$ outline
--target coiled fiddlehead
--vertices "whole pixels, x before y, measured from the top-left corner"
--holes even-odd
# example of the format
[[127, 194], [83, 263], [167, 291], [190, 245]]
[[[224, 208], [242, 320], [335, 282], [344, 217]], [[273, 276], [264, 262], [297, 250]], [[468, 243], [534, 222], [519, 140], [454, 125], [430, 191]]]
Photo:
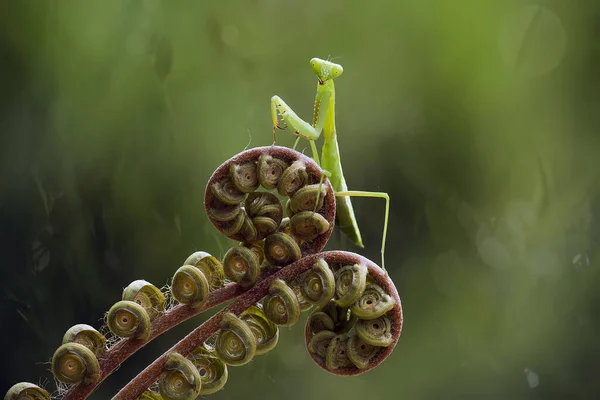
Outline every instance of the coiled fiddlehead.
[[347, 347], [348, 339], [348, 335], [344, 334], [339, 335], [335, 335], [330, 341], [327, 347], [327, 352], [325, 357], [327, 369], [330, 371], [334, 371], [338, 369], [352, 367], [353, 363], [348, 356]]
[[184, 265], [177, 270], [173, 277], [171, 288], [172, 297], [181, 304], [191, 304], [195, 307], [201, 307], [206, 299], [209, 292], [209, 283], [205, 275], [200, 269], [190, 265]]
[[93, 354], [97, 356], [101, 355], [105, 352], [106, 342], [106, 338], [94, 328], [86, 324], [77, 324], [67, 330], [63, 338], [63, 344], [72, 343], [78, 343], [83, 345], [92, 351]]
[[233, 366], [240, 366], [246, 364], [253, 358], [256, 353], [256, 339], [248, 324], [232, 313], [225, 313], [222, 318], [220, 325], [221, 330], [218, 335], [215, 345], [216, 352], [220, 359], [227, 364]]
[[311, 314], [307, 320], [307, 328], [311, 333], [316, 335], [322, 331], [329, 331], [333, 332], [336, 326], [334, 320], [330, 315], [325, 312], [320, 311], [316, 311]]
[[50, 394], [45, 390], [34, 384], [26, 382], [21, 382], [12, 386], [9, 390], [5, 396], [4, 400], [50, 400]]
[[273, 349], [277, 344], [279, 336], [279, 331], [278, 326], [269, 319], [261, 307], [254, 305], [243, 312], [240, 317], [251, 329], [256, 339], [256, 355], [264, 354]]
[[301, 290], [304, 297], [309, 303], [316, 305], [323, 305], [328, 303], [335, 293], [335, 279], [333, 273], [327, 264], [324, 259], [319, 259], [314, 265], [311, 270], [304, 274]]
[[301, 255], [301, 251], [299, 246], [295, 240], [289, 235], [281, 232], [270, 235], [265, 239], [264, 248], [264, 255], [269, 264], [276, 267], [282, 267], [300, 259]]
[[387, 275], [377, 266], [365, 258], [343, 252], [329, 252], [324, 258], [332, 269], [335, 280], [335, 295], [329, 303], [316, 309], [308, 319], [305, 330], [307, 348], [314, 361], [320, 366], [330, 372], [342, 375], [356, 375], [369, 370], [380, 364], [391, 352], [396, 344], [402, 329], [402, 311], [400, 301], [395, 287]]
[[[316, 308], [307, 321], [307, 323], [311, 324], [311, 329], [314, 329], [313, 332], [319, 332], [321, 326], [328, 326], [333, 324], [333, 329], [330, 329], [338, 334], [349, 332], [354, 326], [358, 319], [350, 310], [348, 307], [340, 307], [335, 300], [331, 300], [330, 302], [323, 306]], [[314, 320], [313, 319], [313, 314], [315, 315]]]
[[282, 279], [277, 279], [273, 281], [269, 287], [269, 294], [264, 301], [265, 313], [268, 319], [274, 323], [281, 326], [290, 326], [296, 323], [299, 317], [300, 311], [299, 303], [295, 293]]
[[337, 305], [341, 307], [347, 307], [354, 303], [362, 294], [365, 288], [366, 284], [367, 267], [363, 264], [357, 264], [344, 266], [335, 272], [335, 293]]
[[[326, 194], [326, 188], [318, 183], [313, 185], [308, 185], [301, 188], [291, 197], [289, 203], [290, 217], [295, 214], [302, 211], [319, 211], [323, 206], [324, 198]], [[317, 205], [317, 198], [319, 198], [319, 201]]]
[[279, 200], [274, 194], [266, 192], [254, 192], [249, 194], [245, 202], [245, 209], [249, 218], [248, 222], [256, 229], [256, 237], [253, 241], [259, 241], [263, 239], [268, 235], [277, 231], [283, 217], [283, 212], [281, 204]]
[[378, 285], [373, 283], [368, 283], [361, 297], [351, 306], [352, 313], [363, 320], [375, 319], [383, 315], [393, 308], [394, 304], [393, 298], [388, 294]]
[[[286, 282], [295, 282], [322, 258], [333, 271], [338, 272], [346, 266], [353, 266], [357, 265], [366, 267], [367, 282], [377, 285], [393, 299], [394, 307], [384, 314], [388, 323], [391, 340], [386, 346], [373, 346], [358, 340], [355, 329], [361, 320], [353, 314], [350, 307], [339, 307], [335, 297], [326, 305], [316, 308], [313, 314], [324, 315], [329, 322], [317, 328], [318, 323], [307, 323], [305, 330], [306, 344], [309, 354], [318, 365], [329, 372], [339, 375], [357, 375], [373, 369], [391, 354], [399, 338], [402, 328], [402, 307], [396, 290], [390, 279], [376, 264], [356, 254], [339, 251], [333, 251], [306, 256], [282, 269], [274, 271], [272, 275], [258, 281], [252, 289], [239, 297], [224, 310], [216, 315], [192, 332], [168, 352], [180, 351], [200, 345], [211, 337], [220, 328], [229, 328], [223, 322], [227, 320], [236, 321], [235, 314], [242, 314], [256, 303], [263, 296], [268, 293], [272, 283], [278, 280]], [[139, 385], [143, 386], [152, 382], [155, 378], [154, 371], [164, 362], [166, 355], [158, 359], [122, 390], [117, 399], [128, 399], [120, 394], [135, 393], [134, 388]], [[235, 360], [246, 362], [249, 358], [245, 351], [246, 347], [240, 337], [250, 338], [251, 328], [245, 334], [231, 339], [237, 341], [233, 347], [241, 350]], [[219, 332], [218, 341], [224, 331]], [[217, 352], [220, 359], [224, 356]], [[317, 321], [312, 316], [309, 320]], [[333, 343], [334, 338], [339, 338]]]
[[286, 169], [289, 167], [289, 163], [280, 158], [276, 158], [267, 153], [265, 153], [260, 155], [258, 162], [258, 179], [261, 186], [268, 190], [275, 189], [278, 185], [281, 178]]
[[310, 211], [302, 211], [292, 216], [289, 221], [291, 234], [303, 242], [309, 242], [322, 235], [330, 229], [330, 224], [321, 214]]
[[392, 322], [389, 316], [384, 315], [377, 318], [368, 320], [359, 320], [356, 325], [356, 334], [364, 341], [374, 346], [388, 347], [393, 341], [392, 328]]
[[308, 175], [305, 162], [302, 160], [297, 160], [292, 163], [292, 165], [284, 171], [278, 184], [277, 189], [278, 193], [282, 196], [291, 196], [295, 193], [302, 187], [305, 185], [308, 179]]
[[[276, 196], [272, 193], [255, 191], [261, 187], [266, 190], [276, 190], [280, 195], [292, 198], [295, 208], [300, 211], [290, 223], [290, 232], [299, 243], [300, 250], [303, 255], [316, 253], [323, 248], [331, 234], [335, 215], [335, 197], [329, 181], [325, 179], [322, 184], [319, 204], [316, 211], [314, 205], [322, 172], [313, 160], [287, 148], [272, 146], [256, 148], [242, 152], [224, 163], [214, 172], [209, 181], [205, 193], [205, 207], [211, 223], [222, 233], [229, 238], [248, 244], [259, 242], [280, 229], [283, 215], [283, 208]], [[312, 207], [308, 215], [302, 212], [312, 200]]]
[[[258, 267], [266, 258], [267, 238], [278, 233], [287, 234], [300, 249], [300, 255], [264, 266], [254, 282], [244, 285], [231, 283], [222, 288], [223, 278], [218, 260], [206, 253], [196, 252], [183, 263], [206, 276], [209, 292], [204, 301], [179, 305], [165, 312], [148, 298], [135, 302], [135, 295], [114, 305], [108, 315], [107, 322], [110, 330], [127, 339], [120, 340], [100, 358], [100, 372], [89, 376], [85, 373], [82, 380], [64, 379], [64, 383], [79, 383], [65, 393], [64, 400], [83, 399], [126, 358], [150, 340], [174, 326], [206, 309], [236, 298], [229, 306], [197, 328], [149, 366], [119, 392], [115, 400], [156, 399], [163, 397], [147, 389], [164, 373], [172, 370], [171, 356], [176, 353], [202, 371], [200, 393], [208, 395], [208, 390], [218, 390], [225, 384], [227, 373], [225, 361], [232, 365], [244, 365], [255, 355], [271, 350], [277, 342], [279, 331], [260, 309], [259, 301], [275, 298], [281, 290], [291, 299], [291, 307], [281, 300], [278, 309], [292, 309], [291, 316], [311, 308], [310, 298], [317, 307], [308, 320], [305, 330], [307, 348], [314, 361], [327, 371], [340, 375], [355, 375], [370, 370], [382, 362], [395, 347], [402, 328], [402, 311], [399, 298], [392, 282], [374, 263], [358, 255], [340, 251], [319, 253], [332, 233], [335, 199], [328, 181], [324, 180], [325, 194], [314, 211], [316, 198], [305, 194], [317, 187], [321, 172], [311, 160], [291, 150], [274, 147], [249, 150], [231, 159], [217, 170], [206, 187], [205, 204], [211, 221], [218, 229], [241, 241], [240, 246], [252, 253]], [[248, 174], [248, 163], [256, 165], [257, 180], [266, 190], [281, 189], [288, 197], [291, 218], [282, 218], [282, 206], [274, 202], [272, 193], [250, 191], [257, 183], [246, 185], [244, 181], [253, 181], [251, 164]], [[203, 376], [212, 377], [206, 366], [217, 366], [219, 361], [224, 368], [215, 374], [214, 387], [210, 389], [209, 378], [203, 386]], [[101, 351], [103, 345], [97, 345], [93, 352], [75, 341], [71, 346], [78, 346], [92, 353]], [[313, 292], [303, 291], [302, 284], [312, 281]], [[208, 340], [216, 345], [215, 351], [202, 346]], [[275, 224], [264, 219], [280, 222], [275, 232], [271, 232]], [[323, 224], [307, 218], [314, 214]], [[158, 309], [151, 322], [149, 314]], [[380, 299], [377, 307], [371, 300]], [[194, 385], [189, 393], [196, 393]], [[231, 168], [232, 163], [241, 168]], [[331, 275], [334, 283], [332, 294]], [[69, 367], [68, 371], [80, 369]]]
[[257, 168], [256, 163], [248, 162], [240, 165], [238, 164], [232, 164], [230, 168], [230, 175], [233, 182], [236, 188], [240, 191], [244, 193], [250, 193], [254, 191], [258, 188], [259, 184], [257, 172]]
[[222, 286], [224, 282], [224, 269], [221, 263], [214, 257], [208, 253], [202, 251], [198, 251], [189, 256], [184, 262], [184, 265], [177, 270], [173, 277], [171, 288], [171, 294], [175, 300], [182, 304], [190, 304], [196, 308], [202, 307], [210, 291]]
[[199, 269], [205, 276], [209, 284], [210, 289], [212, 290], [223, 286], [224, 282], [224, 270], [221, 262], [209, 253], [201, 251], [197, 251], [192, 254], [184, 261], [183, 265], [191, 265]]
[[168, 356], [165, 366], [165, 370], [162, 374], [158, 382], [159, 393], [164, 400], [194, 400], [200, 394], [202, 382], [201, 377], [195, 365], [189, 360], [177, 353], [173, 353]]
[[108, 327], [113, 334], [120, 337], [134, 337], [141, 340], [147, 339], [150, 331], [150, 318], [145, 308], [138, 304], [132, 301], [123, 300], [114, 304], [109, 311], [106, 318]]
[[211, 394], [216, 392], [223, 388], [227, 381], [228, 375], [227, 365], [219, 359], [214, 350], [208, 349], [204, 346], [200, 346], [191, 353], [190, 358], [192, 362], [199, 372], [202, 383], [200, 394], [205, 395]]
[[88, 383], [96, 382], [100, 375], [100, 369], [98, 361], [96, 357], [92, 351], [83, 345], [78, 343], [68, 343], [59, 347], [55, 352], [52, 358], [51, 368], [54, 376], [61, 382], [68, 384], [73, 384], [81, 382]]
[[350, 336], [347, 345], [347, 351], [348, 357], [357, 368], [361, 369], [365, 369], [368, 365], [370, 360], [376, 356], [376, 355], [381, 349], [380, 347], [366, 342], [355, 333]]
[[318, 356], [322, 358], [326, 358], [329, 346], [331, 341], [337, 334], [331, 331], [323, 330], [312, 336], [310, 340], [307, 345], [308, 350], [314, 357], [314, 355]]
[[132, 301], [142, 306], [148, 313], [150, 320], [154, 319], [157, 316], [164, 311], [165, 297], [160, 290], [150, 283], [144, 280], [136, 280], [126, 287], [123, 292], [122, 297], [123, 300]]
[[249, 248], [242, 246], [237, 246], [228, 250], [224, 257], [224, 267], [226, 276], [243, 287], [253, 286], [260, 273], [260, 266], [258, 256]]

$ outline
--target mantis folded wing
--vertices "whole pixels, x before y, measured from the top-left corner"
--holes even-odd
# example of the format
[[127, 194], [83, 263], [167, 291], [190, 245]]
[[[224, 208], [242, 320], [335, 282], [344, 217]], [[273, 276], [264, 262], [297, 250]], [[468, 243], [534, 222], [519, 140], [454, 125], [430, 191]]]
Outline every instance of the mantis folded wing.
[[[370, 197], [385, 198], [386, 204], [382, 243], [381, 247], [382, 261], [382, 267], [385, 271], [384, 260], [385, 245], [389, 215], [389, 198], [388, 193], [359, 191], [349, 191], [343, 173], [337, 139], [335, 123], [335, 91], [333, 79], [344, 73], [341, 65], [317, 58], [312, 58], [310, 64], [318, 79], [317, 91], [315, 102], [312, 125], [300, 118], [279, 96], [273, 96], [271, 100], [271, 113], [273, 125], [273, 134], [275, 143], [275, 129], [286, 129], [279, 125], [279, 115], [290, 129], [298, 136], [309, 140], [314, 160], [326, 171], [338, 200], [336, 214], [336, 218], [342, 232], [352, 240], [357, 246], [364, 247], [352, 205], [350, 197]], [[320, 158], [315, 143], [322, 133], [324, 134], [324, 142]], [[298, 139], [294, 146], [295, 149]]]

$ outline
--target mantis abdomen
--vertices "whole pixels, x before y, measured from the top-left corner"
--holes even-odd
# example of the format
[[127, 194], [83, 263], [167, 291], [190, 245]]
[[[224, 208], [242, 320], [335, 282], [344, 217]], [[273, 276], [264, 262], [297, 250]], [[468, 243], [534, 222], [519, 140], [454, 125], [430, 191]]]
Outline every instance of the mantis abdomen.
[[[331, 173], [330, 180], [335, 193], [349, 191], [343, 174], [338, 145], [335, 137], [332, 138], [325, 138], [324, 144], [322, 150], [322, 168]], [[355, 243], [359, 247], [364, 247], [354, 212], [350, 197], [336, 197], [336, 221], [341, 231]]]

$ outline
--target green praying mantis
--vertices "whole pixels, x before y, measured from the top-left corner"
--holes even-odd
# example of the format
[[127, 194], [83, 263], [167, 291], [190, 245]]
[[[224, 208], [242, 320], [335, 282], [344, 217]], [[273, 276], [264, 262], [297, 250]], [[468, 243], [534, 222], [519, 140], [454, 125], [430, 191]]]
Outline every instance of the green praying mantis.
[[[312, 124], [308, 123], [300, 118], [280, 97], [275, 95], [271, 99], [271, 114], [272, 118], [274, 143], [276, 142], [276, 129], [284, 130], [289, 129], [298, 137], [294, 145], [294, 150], [301, 137], [308, 139], [310, 144], [314, 160], [319, 164], [330, 181], [337, 198], [336, 218], [341, 231], [358, 246], [364, 247], [352, 205], [350, 197], [367, 197], [382, 198], [386, 200], [381, 252], [382, 262], [381, 267], [385, 270], [384, 260], [385, 246], [389, 214], [389, 194], [382, 192], [356, 191], [349, 191], [343, 174], [335, 124], [335, 94], [334, 79], [340, 76], [343, 72], [343, 67], [330, 61], [317, 58], [310, 59], [310, 65], [318, 80]], [[315, 143], [323, 132], [324, 142], [320, 158]], [[282, 128], [279, 123], [279, 116], [287, 126]]]

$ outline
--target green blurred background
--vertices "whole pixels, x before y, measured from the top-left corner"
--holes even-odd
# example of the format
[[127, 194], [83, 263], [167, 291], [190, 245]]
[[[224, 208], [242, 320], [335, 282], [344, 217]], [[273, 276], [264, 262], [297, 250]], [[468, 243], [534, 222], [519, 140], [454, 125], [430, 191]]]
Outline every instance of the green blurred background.
[[[392, 200], [386, 264], [401, 296], [405, 312], [405, 329], [394, 353], [376, 370], [355, 378], [335, 377], [316, 367], [304, 349], [302, 324], [283, 330], [278, 348], [243, 367], [231, 368], [228, 385], [210, 398], [308, 398], [499, 399], [598, 398], [600, 394], [600, 294], [596, 287], [600, 276], [599, 96], [600, 50], [600, 2], [579, 0], [538, 2], [469, 0], [345, 1], [288, 0], [206, 1], [134, 1], [17, 0], [0, 2], [1, 103], [0, 108], [0, 323], [2, 327], [0, 394], [17, 381], [41, 382], [52, 388], [48, 362], [67, 328], [79, 322], [101, 327], [104, 312], [120, 297], [122, 288], [135, 279], [145, 279], [161, 287], [191, 252], [202, 249], [221, 257], [232, 242], [218, 236], [203, 212], [203, 189], [214, 168], [246, 147], [272, 144], [269, 98], [278, 93], [302, 118], [311, 119], [316, 80], [308, 64], [310, 57], [332, 57], [346, 68], [337, 82], [337, 125], [345, 174], [351, 189], [389, 192]], [[202, 314], [146, 346], [105, 382], [92, 398], [105, 400], [187, 332], [207, 318]], [[353, 201], [367, 247], [361, 251], [336, 234], [327, 247], [357, 251], [378, 262], [384, 202], [372, 198]], [[279, 144], [292, 145], [292, 134], [280, 133]]]

